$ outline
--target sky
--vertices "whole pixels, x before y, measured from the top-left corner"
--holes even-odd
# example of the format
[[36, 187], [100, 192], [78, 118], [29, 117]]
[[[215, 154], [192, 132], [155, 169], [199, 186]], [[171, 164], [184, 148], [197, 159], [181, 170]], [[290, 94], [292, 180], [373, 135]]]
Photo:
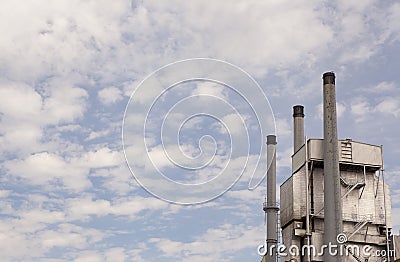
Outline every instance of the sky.
[[[261, 261], [256, 249], [264, 240], [264, 214], [262, 210], [266, 189], [264, 180], [255, 190], [248, 190], [249, 182], [254, 177], [254, 185], [261, 180], [266, 161], [265, 134], [277, 134], [277, 187], [290, 176], [292, 145], [292, 105], [305, 105], [306, 136], [319, 138], [323, 136], [322, 114], [322, 73], [335, 71], [339, 137], [384, 146], [385, 180], [390, 185], [394, 232], [400, 231], [400, 139], [400, 19], [400, 3], [395, 1], [321, 1], [309, 0], [233, 1], [147, 1], [65, 0], [20, 2], [3, 0], [0, 4], [0, 199], [0, 256], [2, 261]], [[183, 77], [194, 79], [176, 84]]]

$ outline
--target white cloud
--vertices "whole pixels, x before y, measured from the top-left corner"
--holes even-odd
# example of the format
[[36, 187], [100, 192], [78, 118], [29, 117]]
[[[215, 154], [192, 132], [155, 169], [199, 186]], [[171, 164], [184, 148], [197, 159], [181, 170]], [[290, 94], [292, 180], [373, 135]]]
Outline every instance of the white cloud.
[[68, 86], [56, 86], [50, 90], [48, 97], [44, 100], [43, 109], [40, 113], [43, 120], [45, 124], [71, 123], [77, 119], [82, 117], [85, 111], [86, 107], [86, 103], [85, 99], [89, 96], [88, 95], [87, 91], [81, 88]]
[[85, 228], [66, 223], [58, 224], [55, 229], [46, 228], [45, 220], [41, 221], [42, 227], [34, 231], [29, 231], [29, 226], [35, 221], [30, 222], [28, 216], [27, 218], [15, 219], [5, 219], [0, 222], [0, 238], [3, 244], [0, 247], [0, 251], [2, 255], [2, 259], [6, 261], [23, 260], [34, 260], [44, 256], [49, 251], [55, 247], [61, 248], [66, 247], [76, 249], [86, 249], [89, 244], [97, 242], [104, 238], [105, 234], [95, 229]]
[[244, 190], [231, 190], [227, 192], [224, 196], [224, 197], [228, 197], [237, 200], [238, 202], [245, 203], [256, 203], [261, 201], [264, 197], [264, 193], [262, 188], [259, 188], [255, 190], [242, 189]]
[[66, 200], [65, 207], [66, 217], [71, 221], [87, 221], [95, 217], [101, 217], [109, 215], [120, 216], [125, 216], [132, 220], [136, 220], [140, 218], [139, 214], [144, 211], [150, 212], [154, 211], [158, 211], [163, 213], [168, 212], [175, 212], [171, 205], [163, 201], [153, 197], [142, 197], [136, 196], [134, 197], [122, 197], [112, 201], [104, 199], [93, 199], [89, 197], [83, 198], [71, 198]]
[[[229, 114], [224, 116], [221, 120], [221, 121], [226, 127], [228, 133], [233, 136], [241, 136], [245, 138], [249, 135], [247, 133], [246, 130], [247, 130], [246, 123], [246, 119], [249, 119], [249, 117], [245, 115], [237, 114]], [[221, 131], [223, 130], [224, 131], [226, 129], [221, 129]]]
[[24, 84], [18, 84], [10, 82], [8, 83], [2, 83], [0, 87], [0, 97], [1, 101], [0, 106], [0, 111], [5, 115], [11, 118], [16, 118], [27, 121], [29, 120], [33, 120], [38, 118], [38, 113], [42, 108], [42, 99], [40, 95], [33, 89], [29, 86]]
[[360, 90], [371, 93], [381, 94], [385, 92], [389, 92], [397, 90], [396, 85], [394, 82], [389, 82], [383, 81], [374, 86], [368, 88], [364, 88]]
[[275, 118], [276, 130], [276, 132], [279, 137], [279, 138], [283, 138], [288, 136], [292, 134], [292, 130], [291, 125], [287, 119], [279, 118]]
[[[121, 145], [96, 144], [95, 138], [104, 137], [111, 134], [121, 126], [117, 125], [97, 128], [92, 125], [108, 123], [111, 118], [108, 111], [98, 119], [98, 111], [110, 109], [125, 96], [130, 96], [142, 78], [159, 67], [177, 60], [192, 57], [213, 57], [234, 63], [263, 81], [270, 80], [268, 72], [276, 72], [276, 76], [285, 78], [290, 88], [274, 85], [272, 91], [280, 103], [283, 89], [290, 90], [286, 94], [312, 99], [314, 94], [299, 87], [299, 80], [292, 75], [315, 74], [316, 69], [328, 62], [344, 70], [372, 58], [377, 54], [391, 61], [382, 48], [395, 49], [400, 33], [400, 3], [382, 4], [375, 1], [342, 1], [335, 3], [303, 0], [295, 3], [289, 0], [262, 2], [254, 0], [238, 2], [228, 6], [223, 2], [205, 3], [201, 1], [170, 2], [148, 1], [143, 2], [119, 1], [112, 4], [106, 0], [97, 1], [61, 0], [46, 3], [36, 2], [19, 3], [8, 1], [0, 2], [0, 51], [0, 71], [3, 78], [0, 84], [0, 111], [1, 177], [5, 183], [5, 190], [0, 190], [2, 199], [0, 229], [0, 253], [3, 260], [50, 260], [56, 256], [67, 260], [80, 259], [86, 261], [148, 261], [164, 255], [177, 260], [204, 261], [234, 261], [237, 254], [253, 252], [262, 236], [262, 225], [248, 226], [239, 222], [238, 218], [250, 220], [253, 209], [248, 200], [262, 202], [261, 192], [237, 190], [226, 194], [228, 202], [233, 199], [235, 206], [208, 203], [205, 215], [214, 219], [201, 221], [192, 213], [186, 217], [182, 207], [170, 205], [157, 199], [139, 196], [145, 194], [134, 181], [123, 164], [122, 152], [112, 149]], [[350, 110], [357, 121], [363, 121], [366, 114], [371, 114], [379, 120], [382, 116], [399, 118], [400, 107], [395, 79], [388, 79], [371, 88], [364, 94], [368, 97], [355, 98], [337, 105], [338, 117]], [[177, 213], [190, 222], [207, 227], [199, 234], [194, 231], [190, 240], [178, 234], [162, 231], [166, 227], [181, 226], [178, 216], [172, 216], [168, 225], [163, 222], [165, 215]], [[280, 169], [290, 167], [291, 148], [278, 152], [278, 165]], [[132, 230], [135, 240], [147, 242], [146, 246], [128, 242], [123, 248], [117, 246], [128, 230]], [[278, 136], [289, 138], [290, 121], [277, 119]], [[221, 88], [202, 86], [196, 92], [225, 96]], [[150, 257], [141, 250], [148, 248], [147, 244], [156, 246], [159, 253]], [[224, 217], [215, 217], [211, 207], [224, 208]], [[146, 93], [141, 102], [151, 99], [160, 89]], [[148, 234], [142, 232], [143, 222], [156, 230]], [[91, 102], [97, 99], [108, 108], [93, 108]], [[240, 170], [241, 159], [233, 159], [233, 171]], [[131, 156], [141, 159], [146, 152], [137, 150]], [[44, 193], [47, 197], [33, 195], [32, 186]], [[251, 155], [248, 165], [253, 166], [258, 156]], [[392, 187], [394, 205], [399, 189]], [[234, 214], [240, 206], [247, 217]], [[133, 144], [141, 141], [143, 137], [132, 137]], [[236, 119], [227, 117], [226, 122], [240, 123]], [[222, 159], [216, 159], [216, 166], [221, 167]], [[393, 210], [394, 219], [399, 210], [396, 206]], [[188, 152], [194, 152], [194, 147], [187, 147]], [[131, 118], [142, 119], [139, 113]], [[125, 218], [129, 223], [118, 223]], [[399, 228], [397, 219], [393, 224]], [[139, 125], [131, 128], [143, 128]]]
[[2, 56], [4, 63], [0, 68], [14, 79], [27, 80], [34, 80], [44, 76], [66, 74], [92, 70], [96, 71], [95, 65], [92, 61], [99, 57], [103, 57], [99, 51], [110, 52], [110, 47], [120, 38], [119, 19], [129, 8], [129, 1], [122, 1], [111, 6], [105, 2], [91, 1], [83, 3], [78, 1], [61, 1], [44, 5], [33, 3], [28, 3], [22, 7], [10, 2], [2, 2], [1, 10], [13, 10], [13, 12], [2, 12], [0, 29], [6, 33], [0, 42], [1, 47], [4, 52]]
[[398, 2], [394, 2], [388, 9], [387, 20], [388, 30], [392, 38], [393, 36], [394, 40], [394, 41], [399, 40], [400, 25], [398, 22], [398, 18], [400, 14], [400, 5]]
[[105, 252], [105, 257], [106, 261], [112, 262], [113, 261], [126, 261], [126, 257], [125, 250], [124, 248], [111, 248]]
[[104, 137], [110, 133], [110, 130], [108, 129], [104, 129], [106, 130], [96, 131], [91, 131], [87, 139], [85, 140], [92, 140], [98, 138]]
[[86, 152], [74, 158], [62, 157], [53, 153], [43, 152], [32, 154], [24, 159], [7, 161], [2, 165], [9, 171], [9, 175], [24, 178], [32, 184], [35, 185], [47, 185], [55, 183], [61, 180], [68, 189], [76, 190], [80, 191], [86, 189], [92, 185], [88, 177], [91, 168], [101, 168], [117, 166], [123, 162], [122, 154], [119, 152], [112, 151], [108, 148], [100, 148], [99, 150]]
[[400, 219], [398, 219], [400, 216], [400, 208], [396, 207], [394, 208], [392, 208], [392, 215], [393, 229], [393, 233], [396, 234], [400, 234]]
[[277, 167], [280, 168], [290, 167], [291, 169], [291, 157], [293, 154], [293, 147], [290, 147], [286, 149], [282, 152], [280, 151], [277, 152]]
[[224, 87], [221, 85], [213, 82], [205, 81], [201, 81], [192, 92], [192, 95], [197, 96], [206, 95], [215, 96], [222, 99], [227, 100], [227, 98], [225, 94], [224, 93]]
[[3, 145], [2, 149], [2, 153], [18, 153], [24, 155], [42, 150], [46, 145], [44, 134], [44, 129], [50, 125], [57, 125], [62, 123], [69, 124], [82, 117], [86, 109], [86, 104], [87, 92], [83, 89], [75, 87], [63, 86], [61, 82], [54, 81], [54, 84], [58, 83], [62, 85], [50, 89], [42, 95], [32, 87], [25, 84], [9, 82], [0, 83], [0, 104], [1, 124], [0, 131], [2, 135], [0, 139]]
[[110, 105], [115, 103], [123, 99], [123, 96], [121, 90], [115, 87], [109, 87], [103, 89], [98, 92], [98, 96], [101, 102], [106, 105]]
[[41, 126], [40, 112], [42, 109], [42, 99], [40, 95], [31, 88], [25, 84], [5, 83], [0, 83], [0, 105], [1, 123], [0, 128], [2, 136], [0, 138], [2, 145], [2, 151], [12, 151], [20, 149], [24, 149], [28, 146], [34, 149], [39, 147], [39, 140], [42, 134], [40, 126]]
[[376, 111], [385, 114], [392, 115], [396, 117], [400, 116], [400, 104], [399, 100], [391, 97], [387, 97], [389, 98], [386, 98], [376, 106]]
[[189, 259], [192, 261], [231, 261], [235, 253], [239, 252], [244, 249], [257, 247], [259, 244], [261, 234], [260, 231], [261, 225], [258, 227], [251, 227], [244, 224], [235, 225], [229, 224], [225, 224], [215, 228], [210, 228], [202, 235], [196, 237], [195, 241], [189, 242], [183, 242], [175, 241], [165, 238], [155, 238], [149, 239], [149, 243], [153, 244], [167, 257], [171, 257], [180, 261]]
[[[297, 2], [283, 1], [271, 4], [252, 1], [231, 6], [227, 8], [225, 4], [216, 2], [209, 6], [199, 1], [169, 5], [151, 2], [137, 3], [131, 8], [130, 1], [122, 1], [110, 7], [107, 1], [89, 1], [84, 3], [77, 1], [63, 1], [43, 6], [28, 4], [22, 7], [9, 3], [2, 3], [2, 10], [14, 10], [13, 14], [2, 14], [2, 24], [13, 25], [2, 30], [7, 33], [0, 44], [4, 53], [5, 64], [9, 65], [5, 70], [16, 79], [36, 79], [47, 75], [72, 74], [76, 72], [83, 75], [87, 73], [98, 75], [105, 79], [111, 79], [118, 75], [127, 74], [120, 68], [129, 68], [130, 72], [149, 73], [154, 70], [154, 65], [160, 66], [175, 59], [199, 56], [207, 57], [211, 56], [229, 60], [247, 67], [254, 73], [265, 73], [269, 66], [278, 63], [285, 66], [298, 61], [308, 52], [316, 50], [329, 42], [333, 35], [332, 29], [320, 22], [318, 10], [314, 9], [314, 2], [306, 1]], [[19, 54], [20, 50], [25, 50], [23, 58]]]
[[379, 116], [393, 116], [397, 118], [400, 114], [400, 103], [398, 98], [392, 97], [384, 97], [379, 99], [382, 101], [375, 105], [370, 102], [367, 98], [363, 97], [359, 97], [354, 100], [351, 105], [351, 113], [357, 117], [356, 122], [361, 122], [367, 120], [370, 116], [372, 114]]
[[363, 3], [343, 3], [346, 1], [341, 1], [335, 4], [334, 3], [335, 8], [334, 19], [331, 17], [330, 21], [336, 21], [330, 24], [335, 33], [335, 43], [337, 43], [340, 51], [338, 58], [340, 62], [344, 64], [353, 63], [359, 63], [368, 60], [380, 50], [383, 43], [389, 39], [393, 29], [388, 30], [386, 12], [388, 10], [383, 10], [378, 7], [378, 2], [373, 0], [369, 1], [363, 1]]
[[364, 120], [367, 115], [372, 111], [371, 107], [368, 101], [364, 98], [355, 98], [351, 105], [351, 112], [357, 117], [359, 117], [355, 120], [358, 122]]
[[5, 198], [9, 195], [11, 191], [9, 190], [0, 190], [0, 198]]

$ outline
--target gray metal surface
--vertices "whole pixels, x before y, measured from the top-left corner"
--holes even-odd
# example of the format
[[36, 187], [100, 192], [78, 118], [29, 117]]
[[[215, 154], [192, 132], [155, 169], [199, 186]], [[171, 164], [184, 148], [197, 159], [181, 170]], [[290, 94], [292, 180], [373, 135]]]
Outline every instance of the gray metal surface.
[[[277, 214], [278, 210], [276, 202], [276, 135], [268, 135], [267, 138], [267, 163], [270, 163], [267, 173], [267, 203], [265, 211], [267, 216], [267, 250], [270, 250], [271, 244], [277, 246]], [[276, 248], [272, 249], [272, 253], [268, 252], [266, 256], [266, 262], [276, 262], [277, 258], [276, 253]]]
[[400, 259], [400, 235], [396, 235], [394, 236], [393, 237], [393, 241], [394, 243], [393, 248], [395, 252], [395, 260]]
[[[306, 155], [305, 145], [303, 145], [292, 157], [292, 174], [294, 173], [305, 164], [305, 153]], [[308, 146], [309, 148], [311, 147], [309, 146]]]
[[294, 152], [295, 152], [303, 146], [305, 142], [304, 139], [305, 138], [304, 133], [304, 107], [301, 105], [297, 105], [293, 107], [293, 124]]
[[293, 178], [292, 176], [284, 182], [280, 187], [280, 213], [281, 227], [284, 228], [293, 218], [294, 205], [293, 200]]
[[[334, 77], [333, 73], [328, 73], [328, 77], [324, 77], [324, 139], [309, 139], [306, 145], [298, 143], [292, 156], [292, 175], [280, 186], [280, 213], [283, 243], [288, 247], [294, 245], [301, 249], [304, 245], [308, 244], [307, 233], [307, 206], [310, 207], [309, 230], [311, 234], [311, 244], [318, 248], [328, 241], [335, 245], [337, 234], [343, 232], [348, 238], [346, 245], [354, 245], [362, 249], [363, 246], [368, 245], [372, 247], [372, 253], [377, 250], [384, 251], [389, 250], [387, 238], [392, 227], [391, 203], [389, 186], [384, 182], [382, 147], [365, 143], [352, 141], [351, 139], [337, 140], [334, 88]], [[338, 257], [312, 256], [311, 261], [370, 261], [385, 261], [385, 257], [348, 256]], [[287, 262], [292, 258], [298, 261], [310, 261], [307, 256], [289, 256], [280, 259]], [[299, 109], [295, 109], [293, 115], [302, 116], [303, 112]], [[309, 189], [307, 194], [307, 178], [309, 178]], [[391, 248], [399, 248], [400, 243]]]
[[[324, 123], [324, 211], [325, 215], [324, 224], [324, 244], [327, 245], [337, 243], [336, 237], [343, 231], [342, 219], [342, 211], [341, 190], [339, 168], [339, 156], [337, 130], [336, 98], [335, 89], [335, 75], [330, 72], [323, 75], [323, 101]], [[343, 261], [342, 256], [333, 256], [327, 253], [324, 256], [325, 261], [330, 262], [339, 261], [337, 262]]]
[[[382, 159], [380, 150], [380, 146], [372, 145], [360, 142], [350, 140], [338, 140], [339, 154], [339, 162], [345, 164], [351, 164], [362, 165], [379, 168], [382, 164]], [[308, 143], [308, 157], [310, 160], [323, 161], [323, 152], [324, 150], [323, 139], [309, 139], [307, 145]], [[304, 165], [305, 161], [305, 151], [304, 144], [292, 157], [292, 173], [296, 172], [300, 167]], [[349, 159], [349, 155], [348, 151], [344, 153], [343, 143], [349, 144], [351, 148], [351, 160]]]

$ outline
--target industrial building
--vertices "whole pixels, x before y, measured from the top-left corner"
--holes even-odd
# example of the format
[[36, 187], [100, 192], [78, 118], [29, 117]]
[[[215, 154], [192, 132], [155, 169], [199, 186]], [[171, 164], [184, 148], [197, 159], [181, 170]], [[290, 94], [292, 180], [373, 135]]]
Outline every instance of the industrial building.
[[[324, 139], [306, 139], [304, 132], [304, 106], [298, 105], [293, 107], [294, 145], [294, 152], [292, 156], [292, 174], [280, 187], [280, 207], [278, 213], [278, 208], [272, 205], [274, 200], [268, 202], [269, 193], [263, 208], [267, 215], [267, 246], [277, 243], [279, 232], [276, 227], [280, 224], [282, 243], [286, 248], [297, 247], [299, 252], [286, 252], [285, 256], [279, 256], [279, 252], [270, 253], [264, 256], [262, 261], [371, 261], [393, 261], [399, 258], [394, 254], [396, 238], [391, 231], [392, 226], [390, 188], [385, 182], [384, 175], [383, 147], [346, 139], [340, 141], [337, 137], [335, 85], [335, 75], [331, 72], [323, 74], [324, 116]], [[327, 248], [322, 255], [323, 246], [331, 243], [337, 246], [337, 255], [329, 254]], [[273, 170], [267, 174], [267, 193], [276, 185], [270, 185], [269, 181], [275, 181], [269, 176], [276, 177], [274, 165]], [[271, 218], [273, 209], [280, 222]], [[368, 245], [368, 250], [362, 250]]]

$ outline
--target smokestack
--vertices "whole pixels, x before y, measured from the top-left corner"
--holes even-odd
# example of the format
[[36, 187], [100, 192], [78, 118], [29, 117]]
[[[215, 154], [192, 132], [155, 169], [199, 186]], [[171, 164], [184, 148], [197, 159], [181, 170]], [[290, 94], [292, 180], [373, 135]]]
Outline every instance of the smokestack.
[[303, 145], [305, 143], [304, 138], [304, 107], [301, 105], [297, 105], [293, 107], [293, 117], [294, 137], [294, 153], [296, 153]]
[[[267, 173], [267, 202], [264, 207], [267, 217], [267, 249], [266, 262], [276, 262], [277, 256], [276, 257], [277, 237], [277, 216], [278, 208], [276, 204], [276, 144], [277, 144], [275, 135], [267, 135], [267, 162], [269, 166]], [[271, 254], [269, 252], [271, 245], [276, 245]]]
[[[339, 166], [338, 140], [337, 127], [336, 99], [335, 90], [335, 74], [332, 72], [327, 72], [323, 74], [323, 92], [324, 134], [324, 244], [327, 245], [331, 244], [333, 245], [337, 244], [337, 235], [343, 232], [342, 217], [342, 211], [341, 192]], [[343, 261], [342, 256], [331, 256], [329, 252], [325, 252], [324, 261], [331, 262], [336, 262]]]

